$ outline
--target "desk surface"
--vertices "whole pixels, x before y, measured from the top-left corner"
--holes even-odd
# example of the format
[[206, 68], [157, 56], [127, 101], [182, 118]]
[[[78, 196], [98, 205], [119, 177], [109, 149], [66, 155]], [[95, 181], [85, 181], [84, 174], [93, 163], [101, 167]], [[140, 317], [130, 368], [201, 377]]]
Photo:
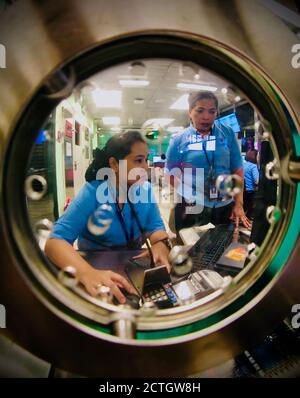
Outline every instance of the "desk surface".
[[139, 250], [115, 250], [113, 251], [79, 251], [79, 254], [90, 264], [96, 269], [107, 270], [111, 270], [120, 274], [127, 277], [124, 269], [126, 261], [142, 252]]

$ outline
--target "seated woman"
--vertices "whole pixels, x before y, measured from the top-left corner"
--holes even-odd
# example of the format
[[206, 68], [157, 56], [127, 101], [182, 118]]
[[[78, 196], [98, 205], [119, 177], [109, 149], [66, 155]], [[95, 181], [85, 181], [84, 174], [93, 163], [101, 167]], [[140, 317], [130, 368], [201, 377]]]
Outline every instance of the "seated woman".
[[[86, 173], [87, 182], [70, 204], [65, 212], [57, 221], [45, 247], [45, 252], [51, 261], [61, 268], [71, 265], [76, 269], [79, 280], [93, 297], [98, 294], [98, 287], [102, 285], [108, 286], [120, 303], [124, 303], [126, 299], [120, 289], [124, 289], [133, 294], [133, 289], [127, 280], [122, 276], [112, 271], [104, 270], [97, 270], [87, 263], [73, 247], [74, 240], [78, 239], [78, 249], [86, 250], [140, 249], [146, 236], [151, 241], [154, 260], [156, 264], [165, 265], [170, 269], [168, 258], [169, 250], [166, 243], [168, 237], [155, 200], [151, 185], [140, 176], [147, 172], [148, 147], [139, 132], [129, 131], [122, 134], [117, 134], [110, 138], [102, 150], [97, 150], [95, 158]], [[89, 227], [89, 219], [104, 204], [111, 205], [111, 222], [108, 228], [103, 228], [103, 233], [95, 235], [93, 229]], [[145, 252], [135, 258], [149, 254]]]

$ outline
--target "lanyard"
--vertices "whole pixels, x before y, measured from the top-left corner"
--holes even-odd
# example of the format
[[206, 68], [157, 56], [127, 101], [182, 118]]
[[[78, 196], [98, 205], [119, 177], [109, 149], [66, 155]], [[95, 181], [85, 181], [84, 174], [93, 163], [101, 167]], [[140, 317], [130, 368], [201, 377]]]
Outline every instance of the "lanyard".
[[131, 222], [130, 237], [129, 235], [126, 226], [124, 218], [120, 208], [118, 200], [116, 198], [116, 205], [117, 215], [124, 233], [126, 238], [128, 248], [131, 248], [132, 245], [134, 240], [134, 232], [133, 219], [132, 215], [136, 216], [132, 211], [132, 209], [130, 205], [131, 211]]
[[208, 157], [207, 151], [206, 148], [206, 141], [203, 141], [202, 146], [203, 144], [203, 148], [206, 158], [207, 162], [211, 170], [214, 170], [215, 165], [214, 164], [214, 160], [215, 160], [214, 156], [214, 152], [213, 150], [212, 159], [212, 164], [210, 161]]
[[[136, 221], [141, 234], [143, 235], [145, 232], [141, 224], [133, 205], [128, 196], [128, 191], [127, 193], [127, 198], [129, 205], [131, 213], [131, 223], [130, 238], [128, 233], [123, 215], [119, 205], [117, 194], [115, 197], [115, 201], [116, 201], [115, 205], [118, 218], [121, 226], [125, 235], [127, 243], [127, 246], [129, 249], [136, 248], [136, 245], [134, 241], [134, 227], [133, 220], [135, 219]], [[108, 186], [111, 192], [112, 188], [109, 184]], [[153, 258], [152, 261], [153, 263]]]

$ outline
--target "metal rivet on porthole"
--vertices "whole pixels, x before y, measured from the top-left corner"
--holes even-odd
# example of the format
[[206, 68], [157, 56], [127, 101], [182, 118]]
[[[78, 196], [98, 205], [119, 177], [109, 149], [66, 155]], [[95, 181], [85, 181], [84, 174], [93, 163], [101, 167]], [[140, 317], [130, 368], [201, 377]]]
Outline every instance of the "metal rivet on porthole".
[[111, 303], [113, 298], [112, 295], [110, 287], [103, 285], [99, 285], [97, 288], [97, 290], [100, 300], [104, 302]]
[[58, 272], [58, 279], [63, 285], [67, 287], [72, 288], [78, 285], [78, 280], [75, 267], [71, 266], [67, 266]]
[[275, 180], [279, 179], [280, 173], [279, 167], [278, 167], [276, 159], [271, 162], [267, 163], [265, 169], [265, 175], [267, 179], [271, 180]]
[[50, 130], [46, 130], [45, 129], [44, 134], [45, 137], [48, 142], [52, 142], [53, 140], [53, 134], [48, 131]]
[[219, 175], [216, 180], [216, 186], [218, 191], [222, 193], [225, 193], [225, 180], [227, 177], [227, 175]]
[[253, 242], [251, 242], [251, 243], [247, 245], [247, 249], [248, 253], [247, 257], [251, 260], [255, 260], [257, 259], [258, 251], [259, 247]]
[[221, 286], [222, 289], [224, 289], [230, 286], [233, 282], [233, 278], [230, 276], [224, 276], [223, 278], [223, 282]]
[[34, 232], [37, 236], [41, 238], [48, 237], [51, 232], [53, 227], [53, 223], [50, 220], [46, 219], [42, 219], [35, 223], [34, 228]]
[[234, 196], [238, 194], [242, 191], [243, 187], [243, 181], [241, 177], [235, 174], [227, 176], [227, 177], [224, 182], [225, 186], [225, 192], [230, 196]]
[[87, 227], [90, 233], [96, 236], [102, 235], [103, 234], [109, 229], [112, 222], [113, 216], [113, 211], [111, 206], [109, 205], [103, 204], [89, 217]]
[[147, 301], [143, 303], [140, 309], [140, 314], [143, 316], [152, 316], [156, 313], [157, 309], [157, 308], [153, 302], [151, 301]]
[[28, 197], [33, 200], [39, 200], [45, 195], [47, 188], [47, 182], [44, 177], [43, 177], [39, 175], [32, 175], [28, 177], [27, 176], [25, 183], [25, 191]]
[[280, 208], [273, 206], [268, 206], [268, 208], [266, 210], [266, 217], [267, 221], [271, 224], [275, 223], [279, 221], [281, 217], [281, 213], [282, 215]]
[[181, 299], [180, 302], [181, 305], [187, 305], [191, 304], [196, 301], [196, 297], [195, 295], [191, 295], [191, 296], [184, 298]]

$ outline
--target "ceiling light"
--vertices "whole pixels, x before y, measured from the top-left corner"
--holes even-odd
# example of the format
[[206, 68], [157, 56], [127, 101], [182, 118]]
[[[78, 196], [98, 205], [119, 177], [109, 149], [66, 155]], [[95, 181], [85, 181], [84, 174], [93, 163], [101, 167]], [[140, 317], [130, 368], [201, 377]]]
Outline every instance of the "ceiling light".
[[134, 100], [134, 104], [143, 104], [144, 103], [144, 99], [142, 98], [135, 98]]
[[153, 124], [154, 125], [156, 124], [162, 127], [164, 127], [174, 121], [174, 119], [168, 118], [153, 118], [155, 119], [150, 119], [145, 122], [145, 124], [147, 124], [149, 126]]
[[116, 126], [120, 125], [120, 117], [102, 117], [103, 124], [105, 125]]
[[121, 131], [121, 128], [119, 127], [112, 127], [111, 130], [112, 131], [117, 133]]
[[102, 108], [121, 108], [122, 94], [122, 92], [117, 90], [106, 90], [96, 89], [92, 91], [92, 97], [97, 107]]
[[124, 87], [143, 87], [148, 86], [150, 82], [148, 80], [132, 79], [121, 79], [120, 81], [119, 79], [119, 84]]
[[183, 110], [187, 110], [189, 109], [188, 98], [189, 94], [185, 94], [183, 95], [171, 105], [169, 109]]
[[144, 63], [140, 61], [133, 61], [129, 66], [129, 70], [131, 75], [145, 76], [146, 72], [146, 67]]
[[221, 89], [222, 94], [227, 94], [228, 90], [226, 87], [225, 87]]
[[235, 102], [239, 102], [241, 99], [241, 97], [239, 96], [237, 96], [234, 98]]
[[177, 83], [177, 88], [181, 89], [198, 90], [212, 91], [213, 92], [217, 91], [217, 87], [213, 86], [205, 85], [190, 83]]

